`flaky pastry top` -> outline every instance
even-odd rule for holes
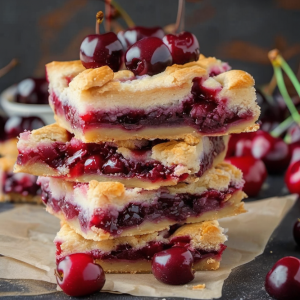
[[[90,110],[106,110],[111,109],[116,110],[125,108],[144,109],[149,109],[155,107],[167,107],[171,105],[176,105],[181,101],[191,96],[191,90],[194,77],[203,77],[205,86],[211,88],[222,88],[222,92],[215,98],[220,99],[228,99],[228,107],[235,109],[236,106],[240,107],[246,103],[246,108],[254,111],[254,117],[258,117],[259,113],[259,109],[255,101],[254,79],[246,72],[238,70],[234,70],[226,71],[214,77],[209,77],[209,70],[214,67],[222,68],[222,62],[214,58],[207,58],[201,57],[198,61],[189,63],[182,65],[174,65],[167,67],[165,71],[153,76],[144,75],[136,78],[131,71],[122,70],[115,73],[107,66],[94,69],[82,70],[77,67],[78,61],[68,62],[52,62],[46,66],[50,85],[50,93],[54,93],[59,97],[62,102],[66,102],[75,107],[79,114],[85,113]],[[69,76],[68,65],[71,70],[75,69],[80,71],[69,84],[65,80],[63,85],[61,78]]]

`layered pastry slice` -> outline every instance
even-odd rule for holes
[[[42,199],[47,207],[47,211],[58,217],[86,239],[98,240],[111,239],[120,236],[128,236],[145,234],[166,229],[175,224],[194,223],[209,220],[213,220],[235,215],[245,212],[242,200],[245,196],[242,189],[244,183],[241,172],[233,166],[226,163],[222,163],[209,171],[196,182],[188,184],[182,183],[172,187],[164,187],[154,190],[146,190],[139,188],[126,188],[123,184],[116,182],[102,182],[92,181],[88,183],[74,183],[55,178],[39,177],[38,181],[42,189]]]
[[[25,202],[37,203],[41,203],[41,190],[40,186],[36,184],[37,177],[33,175],[21,173],[15,174],[13,172],[13,167],[17,157],[7,156],[0,158],[0,201]]]
[[[130,187],[140,187],[150,189],[166,186],[175,185],[179,182],[193,181],[204,174],[207,170],[221,162],[225,158],[228,136],[216,137],[203,137],[196,139],[191,137],[185,141],[172,141],[156,140],[152,141],[142,140],[133,140],[96,143],[84,143],[78,140],[57,124],[53,124],[31,132],[21,133],[18,145],[19,154],[15,168],[15,172],[24,172],[36,175],[58,177],[69,181],[88,182],[95,179],[100,182],[115,181],[121,182]]]
[[[91,255],[96,262],[101,265],[106,273],[147,273],[151,272],[151,260],[154,255],[159,252],[175,246],[180,246],[189,249],[194,258],[194,264],[193,268],[196,270],[215,270],[219,268],[222,253],[226,247],[224,243],[227,239],[224,233],[224,229],[220,227],[217,221],[208,221],[206,222],[184,225],[178,228],[173,228],[149,234],[126,237],[121,237],[111,240],[100,241],[86,240],[80,235],[74,232],[67,224],[63,224],[54,241],[57,248],[56,257],[58,262],[68,255],[76,253],[85,253]]]
[[[145,75],[136,77],[131,71],[123,70],[115,73],[107,66],[94,69],[84,69],[80,61],[64,62],[52,62],[46,66],[50,93],[49,102],[55,113],[55,117],[59,125],[71,132],[79,139],[85,142],[92,142],[134,139],[175,139],[184,138],[188,135],[200,136],[225,135],[258,129],[256,123],[261,110],[257,104],[253,78],[248,73],[238,70],[230,70],[215,76],[222,68],[214,70],[213,65],[218,62],[210,62],[206,59],[181,65],[174,65],[169,67],[163,72],[153,76]]]

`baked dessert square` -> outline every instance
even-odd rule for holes
[[[259,127],[255,123],[259,116],[260,110],[257,104],[253,77],[247,73],[239,70],[225,71],[217,60],[213,61],[208,58],[203,58],[198,61],[180,65],[172,65],[163,72],[153,76],[145,75],[136,77],[130,70],[123,70],[115,73],[107,66],[94,69],[85,69],[80,61],[62,62],[53,62],[46,65],[47,75],[49,82],[49,102],[55,113],[55,117],[58,124],[74,134],[77,139],[87,142],[111,141],[133,139],[183,139],[187,136],[192,135],[196,137],[218,135],[225,135],[255,130]]]
[[[227,148],[228,136],[212,137],[188,138],[184,141],[149,140],[133,140],[97,143],[85,143],[73,137],[68,131],[56,124],[52,124],[31,132],[21,133],[18,145],[19,154],[15,168],[15,172],[24,172],[39,176],[48,176],[55,177],[70,181],[85,182],[95,180],[99,182],[118,181],[129,187],[137,187],[153,189],[165,186],[175,185],[180,182],[190,182],[194,181],[212,167],[223,161]]]
[[[6,201],[17,202],[41,203],[41,190],[40,186],[36,184],[37,177],[33,175],[23,173],[13,174],[13,167],[17,157],[9,156],[4,157],[0,158],[0,202]]]
[[[88,183],[79,183],[67,182],[60,179],[45,177],[39,177],[38,181],[42,189],[42,199],[46,206],[47,211],[59,218],[70,226],[76,232],[87,239],[99,241],[124,236],[141,235],[167,229],[174,224],[195,223],[208,220],[214,220],[239,214],[245,212],[244,205],[241,201],[245,196],[242,190],[244,183],[240,170],[230,164],[222,163],[209,171],[196,182],[188,184],[182,183],[175,186],[164,187],[154,190],[147,190],[139,188],[127,188],[119,182],[102,182],[92,181]]]
[[[187,248],[192,254],[194,258],[194,264],[193,268],[200,271],[209,270],[215,270],[219,268],[221,258],[223,251],[227,248],[224,244],[227,238],[224,233],[224,229],[220,227],[217,221],[208,221],[206,222],[184,225],[179,228],[175,227],[162,231],[149,234],[126,237],[121,237],[111,240],[100,241],[86,240],[70,228],[67,224],[63,224],[54,241],[57,249],[56,258],[58,262],[68,255],[76,253],[85,253],[92,256],[96,263],[100,264],[106,273],[151,273],[151,260],[155,253],[165,250],[174,246],[179,246]]]

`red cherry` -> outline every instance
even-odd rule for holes
[[[232,164],[238,168],[243,172],[243,177],[245,181],[245,184],[243,189],[246,194],[251,197],[254,197],[258,195],[265,180],[267,176],[266,168],[263,161],[256,159],[251,156],[245,156],[243,157],[231,157],[226,159],[226,161]]]
[[[149,37],[141,40],[137,42],[128,49],[125,55],[125,62],[127,69],[131,70],[134,74],[139,76],[147,74],[150,75],[154,75],[164,71],[166,67],[172,65],[172,57],[170,52],[168,48],[162,41],[162,40],[156,37]]]
[[[101,266],[97,264],[95,264],[91,256],[82,253],[78,253],[67,256],[57,264],[56,274],[57,283],[66,294],[70,296],[78,297],[88,295],[100,291],[104,285],[105,281],[105,274]]]
[[[273,137],[269,133],[262,131],[258,131],[255,135],[252,141],[252,154],[255,158],[263,160],[267,168],[270,173],[277,173],[282,172],[286,169],[289,164],[291,157],[290,150],[288,146],[282,139]]]
[[[228,157],[233,156],[247,156],[252,155],[252,140],[254,137],[256,133],[255,132],[251,132],[249,133],[245,133],[235,134],[231,134],[228,146]]]
[[[120,68],[122,61],[123,48],[115,33],[110,32],[103,34],[98,34],[88,35],[83,41],[80,47],[80,58],[83,65],[86,69],[92,68],[96,68],[101,67],[106,65],[110,67],[116,73]]]
[[[17,86],[17,92],[15,101],[19,103],[32,104],[48,104],[48,99],[49,95],[48,90],[48,83],[46,79],[44,78],[29,78],[22,80]]]
[[[8,119],[5,124],[4,128],[4,132],[7,139],[15,138],[16,137],[25,130],[31,130],[29,131],[45,126],[45,124],[41,118],[37,117],[25,117],[13,116]]]
[[[299,245],[297,246],[300,246],[300,219],[298,219],[295,223],[293,229],[293,234],[295,242]]]
[[[290,193],[295,193],[299,195],[300,195],[300,160],[290,164],[287,171],[285,175],[285,182],[287,186]]]
[[[125,50],[126,49],[127,49],[138,41],[146,37],[156,37],[161,39],[163,38],[165,34],[162,28],[160,27],[153,27],[149,28],[147,27],[137,26],[128,29],[124,31],[120,31],[118,34],[118,37],[122,44]]]
[[[290,150],[291,156],[290,164],[296,161],[300,160],[300,141],[295,141],[297,142],[294,142],[288,145]]]
[[[124,166],[123,160],[122,162],[118,156],[113,156],[103,165],[102,172],[105,174],[111,174],[120,173],[124,173],[125,169],[125,164]]]
[[[88,158],[84,164],[84,171],[87,172],[92,171],[96,171],[101,168],[104,163],[104,159],[101,157],[97,155],[93,155],[89,157]]]
[[[285,257],[276,262],[276,263],[268,273],[265,280],[265,288],[269,295],[273,297],[278,300],[299,300],[300,294],[300,261],[298,258],[289,256],[290,257]]]
[[[172,55],[174,64],[183,64],[194,61],[198,61],[200,53],[199,48],[199,43],[196,37],[192,33],[188,32],[183,32],[175,35],[173,34],[169,34],[164,37],[162,39],[169,49]]]
[[[155,254],[152,260],[152,272],[156,279],[164,283],[174,285],[182,285],[188,283],[194,279],[194,273],[192,269],[193,261],[193,257],[190,251],[185,248],[181,247],[175,247],[159,252]]]

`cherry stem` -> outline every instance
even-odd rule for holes
[[[112,0],[111,0],[111,4],[120,14],[126,23],[129,28],[135,26],[135,24],[131,18],[128,14],[116,1]]]
[[[294,120],[292,116],[289,117],[281,123],[269,133],[275,138],[278,137],[288,129],[294,122]]]
[[[267,84],[262,86],[261,89],[261,90],[264,95],[266,99],[270,105],[274,105],[275,104],[272,95],[277,85],[277,82],[275,74],[273,74],[271,81]]]
[[[106,32],[110,32],[111,30],[111,0],[105,0],[105,13],[106,17],[105,22],[105,30]]]
[[[57,271],[57,269],[54,269],[54,275],[60,279],[62,282],[63,278],[63,274]]]
[[[11,60],[6,66],[1,69],[0,70],[0,78],[6,74],[11,70],[18,64],[18,60],[14,58],[14,59]]]
[[[184,0],[179,0],[178,5],[177,17],[176,22],[174,29],[174,33],[176,33],[183,21],[184,9],[185,4]]]
[[[96,21],[95,30],[96,34],[100,34],[100,25],[103,21],[104,17],[104,13],[102,11],[98,11],[100,12],[97,12],[96,17]]]
[[[281,68],[281,57],[278,50],[273,50],[269,52],[269,58],[273,66],[275,75],[277,80],[277,84],[280,92],[290,112],[293,119],[296,123],[300,125],[300,116],[292,100],[289,95],[287,90],[285,84]]]

